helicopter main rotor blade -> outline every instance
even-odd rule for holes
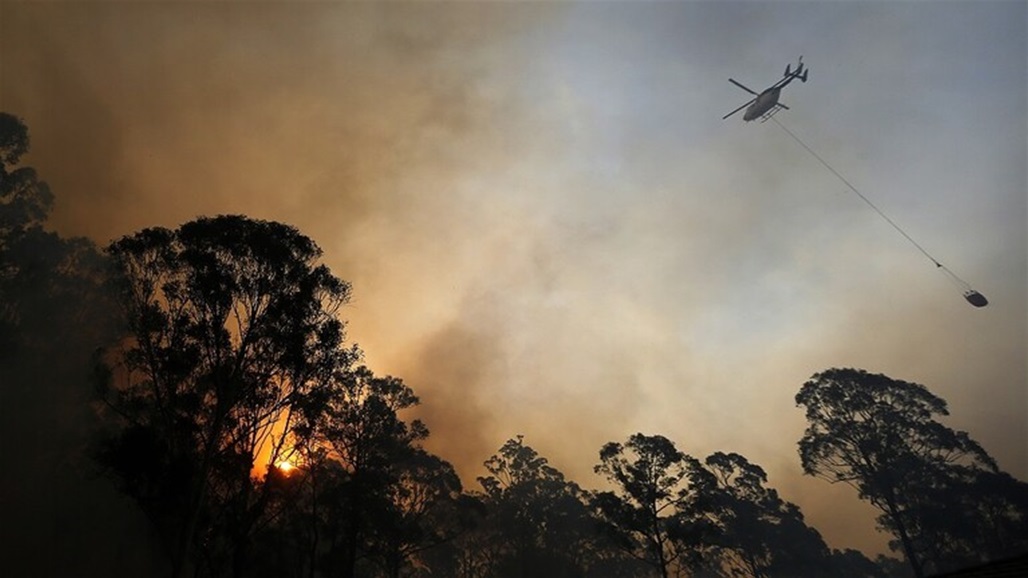
[[[731,112],[724,116],[723,119],[724,120],[745,108],[754,102],[757,98],[754,98],[739,107]]]
[[[739,87],[746,91],[755,96],[758,96],[758,93],[757,93],[745,86],[731,78],[729,78],[729,81]]]

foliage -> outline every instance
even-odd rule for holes
[[[372,518],[368,548],[377,564],[389,578],[398,578],[405,569],[428,567],[422,555],[427,551],[447,542],[464,532],[465,525],[460,517],[459,504],[462,489],[460,481],[452,465],[418,447],[396,465],[396,477],[389,487],[383,510]]]
[[[0,112],[0,239],[4,247],[12,236],[31,227],[38,226],[48,217],[53,205],[53,196],[48,185],[39,179],[36,170],[30,167],[15,167],[25,153],[29,151],[30,141],[27,127],[20,119],[7,113]]]
[[[388,576],[395,576],[422,549],[443,540],[449,529],[431,529],[426,525],[460,493],[460,482],[450,465],[420,448],[420,442],[429,435],[427,428],[418,419],[408,424],[398,414],[417,405],[419,400],[410,388],[397,378],[376,376],[364,366],[352,371],[337,375],[327,390],[326,410],[316,429],[316,437],[327,458],[338,464],[339,473],[326,488],[335,498],[325,506],[328,513],[324,533],[329,546],[323,557],[331,572],[352,577],[362,561],[384,567]]]
[[[10,575],[114,576],[108,560],[119,560],[120,571],[134,576],[147,567],[145,543],[138,543],[130,555],[120,554],[121,542],[93,532],[93,520],[102,515],[113,532],[128,534],[144,528],[106,483],[94,479],[92,465],[83,451],[97,423],[90,407],[89,375],[94,351],[112,337],[116,321],[113,304],[103,286],[107,268],[106,258],[87,239],[63,237],[47,227],[54,202],[51,190],[32,167],[18,165],[30,146],[28,128],[19,118],[0,111],[0,409],[4,410],[0,426],[3,453],[17,463],[2,485],[6,520],[18,520],[17,530],[5,533],[4,546],[17,554],[4,569]],[[40,544],[49,544],[48,556],[26,556],[21,554],[38,551]]]
[[[39,179],[34,168],[16,165],[28,150],[30,141],[27,127],[19,118],[0,111],[0,357],[15,359],[20,352],[47,345],[35,336],[46,336],[46,342],[52,342],[57,333],[82,329],[73,322],[83,321],[88,311],[87,305],[97,298],[98,281],[102,276],[103,263],[94,246],[84,239],[64,239],[43,228],[53,206],[53,195],[48,185]]]
[[[1004,553],[1015,553],[1028,547],[1025,540],[1012,537],[1023,534],[1027,514],[1025,485],[1001,474],[992,458],[964,432],[954,431],[934,419],[948,414],[945,401],[929,392],[924,386],[854,369],[833,369],[814,375],[797,394],[796,403],[805,407],[808,426],[798,448],[805,473],[848,484],[858,489],[859,495],[880,510],[879,525],[897,536],[893,547],[901,547],[916,575],[958,567]],[[964,506],[951,510],[954,503]]]
[[[324,398],[318,393],[357,353],[342,348],[343,330],[335,311],[348,297],[349,287],[316,262],[321,252],[312,241],[286,225],[232,216],[199,219],[174,230],[151,228],[121,239],[107,248],[117,270],[116,287],[129,334],[107,355],[106,376],[101,389],[113,429],[99,460],[156,523],[167,544],[175,575],[182,575],[189,561],[211,573],[230,563],[236,574],[243,573],[248,537],[267,511],[268,487],[250,478],[259,452],[268,451],[273,464],[295,439],[309,435]]]
[[[609,442],[600,450],[600,463],[593,469],[604,476],[616,487],[614,492],[600,492],[594,495],[593,505],[605,531],[626,553],[656,569],[662,578],[666,578],[695,563],[689,556],[690,551],[683,547],[684,538],[689,535],[699,478],[703,475],[701,464],[695,459],[679,451],[669,439],[659,435],[648,436],[639,433],[631,435],[626,443]]]
[[[765,486],[767,477],[763,469],[735,453],[716,452],[704,460],[705,470],[710,474],[702,491],[702,507],[714,527],[705,534],[710,544],[704,566],[731,576],[761,577],[772,576],[808,576],[829,574],[829,550],[816,530],[807,526],[797,506],[781,499],[776,491]]]
[[[565,479],[564,475],[518,436],[509,440],[484,464],[490,475],[477,478],[484,491],[484,502],[488,509],[487,531],[492,535],[491,565],[493,576],[545,575],[557,577],[582,575],[593,563],[596,550],[594,524],[586,503],[586,495],[576,484]]]
[[[831,553],[829,575],[840,578],[886,578],[892,576],[906,576],[905,569],[901,562],[893,558],[886,558],[880,555],[878,559],[873,561],[859,551],[851,549],[839,550],[833,549]]]

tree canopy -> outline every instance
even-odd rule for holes
[[[145,571],[147,545],[138,543],[131,554],[122,555],[124,541],[131,538],[101,536],[92,532],[92,521],[102,514],[114,534],[137,533],[146,526],[109,485],[95,476],[92,463],[85,450],[98,425],[91,404],[93,398],[90,378],[93,352],[111,338],[116,322],[114,303],[105,289],[108,262],[94,244],[85,238],[64,237],[51,229],[49,219],[55,203],[51,190],[33,167],[20,164],[30,145],[28,128],[18,117],[0,111],[0,411],[0,447],[5,455],[18,458],[15,466],[3,482],[5,520],[17,520],[16,531],[6,532],[3,545],[18,554],[5,570],[13,575],[47,575],[112,576],[112,560],[130,573]],[[50,544],[47,556],[27,556],[41,544]]]
[[[678,450],[672,441],[661,435],[633,434],[625,443],[609,442],[600,451],[600,463],[593,469],[604,476],[615,486],[615,492],[601,492],[596,495],[594,504],[607,529],[628,553],[654,567],[662,578],[672,576],[688,565],[688,551],[681,547],[681,541],[677,539],[688,525],[687,517],[692,511],[692,503],[695,498],[695,486],[703,470],[698,461]]]
[[[815,375],[801,387],[795,402],[805,408],[808,426],[798,446],[804,472],[835,482],[844,482],[856,488],[860,496],[881,511],[880,526],[893,533],[917,577],[928,571],[940,571],[973,563],[1002,549],[1012,553],[1028,547],[1025,541],[1006,538],[1024,527],[1028,512],[1025,508],[1026,486],[1001,474],[994,460],[965,432],[955,431],[935,419],[948,414],[946,402],[923,386],[857,369],[831,369]],[[943,514],[954,503],[975,502],[983,498],[991,505],[981,508],[969,504]],[[997,532],[990,538],[971,536],[987,528]],[[990,486],[1004,489],[998,494],[985,490]]]
[[[343,326],[335,314],[349,294],[349,286],[316,262],[321,249],[291,226],[234,216],[198,219],[175,230],[152,228],[120,239],[107,248],[116,269],[115,285],[127,329],[126,337],[108,353],[103,398],[118,424],[98,457],[162,530],[178,577],[201,549],[215,548],[208,532],[216,532],[239,574],[249,535],[261,516],[265,498],[250,482],[259,455],[272,465],[298,438],[308,434],[318,412],[319,390],[352,362],[355,351],[343,348]],[[217,559],[208,551],[205,560]]]

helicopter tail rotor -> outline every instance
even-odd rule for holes
[[[799,78],[801,81],[806,82],[808,70],[804,67],[802,54],[798,60],[797,67],[794,72],[791,68],[791,64],[787,64],[784,75],[785,78]]]

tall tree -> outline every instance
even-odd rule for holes
[[[358,561],[373,557],[372,537],[385,531],[377,525],[397,515],[397,501],[403,500],[402,485],[405,481],[404,475],[414,473],[403,468],[419,454],[421,441],[427,437],[429,431],[418,419],[407,424],[398,413],[418,405],[419,400],[412,390],[398,378],[376,376],[366,367],[361,366],[352,371],[337,374],[332,383],[323,422],[316,428],[320,442],[328,453],[328,457],[340,465],[342,474],[330,490],[335,499],[325,507],[333,509],[325,532],[330,551],[326,558],[331,566],[329,572],[351,578],[356,575]]]
[[[51,190],[32,167],[19,164],[30,148],[29,129],[18,117],[0,111],[0,414],[0,453],[17,457],[17,468],[0,483],[6,518],[20,522],[16,525],[7,524],[0,546],[9,562],[4,572],[14,575],[46,575],[113,576],[120,570],[134,576],[149,570],[149,553],[143,540],[135,541],[130,549],[120,540],[92,533],[92,521],[101,515],[116,534],[139,536],[144,526],[105,481],[96,479],[85,449],[95,425],[89,378],[93,352],[113,336],[113,307],[103,286],[107,262],[94,244],[83,238],[67,238],[50,229],[48,220],[55,203]],[[25,552],[42,552],[41,544],[47,545],[47,556],[25,556]]]
[[[591,564],[591,555],[595,549],[594,522],[586,504],[586,494],[575,483],[568,480],[542,456],[525,443],[522,435],[509,440],[484,464],[490,475],[477,478],[483,488],[488,509],[488,526],[492,539],[493,574],[497,576],[516,576],[543,575],[556,577],[581,575]]]
[[[53,207],[53,196],[48,185],[39,178],[33,167],[17,166],[22,156],[29,150],[30,140],[27,126],[18,117],[0,111],[0,355],[17,354],[20,339],[16,339],[16,330],[26,325],[31,325],[40,319],[26,319],[36,308],[32,307],[32,300],[47,300],[50,277],[58,273],[67,254],[66,244],[55,235],[44,231],[43,226]]]
[[[893,533],[917,577],[966,561],[940,550],[939,538],[966,536],[968,523],[980,533],[984,522],[1006,529],[1001,533],[1009,534],[1012,528],[1024,528],[1024,484],[1011,483],[1001,476],[995,461],[965,432],[955,431],[934,419],[948,414],[946,402],[919,385],[856,369],[831,369],[815,375],[803,385],[796,397],[797,404],[805,407],[808,426],[798,446],[805,473],[856,487],[860,496],[881,511],[879,525]],[[1005,480],[1006,495],[986,501],[991,518],[974,515],[974,506],[951,510],[953,502],[977,501],[985,495],[983,482]],[[964,542],[963,551],[976,550],[985,555],[984,543]],[[957,515],[938,515],[945,510]]]
[[[387,491],[386,506],[374,520],[370,532],[370,551],[387,578],[399,578],[406,569],[427,566],[424,556],[425,552],[450,541],[465,530],[457,516],[462,487],[458,476],[452,465],[420,448],[416,448],[407,458],[396,465],[397,475]]]
[[[944,572],[1028,552],[1028,485],[1003,472],[962,465],[954,465],[942,470],[926,470],[918,481],[917,492],[908,499],[905,506],[908,513],[910,533],[917,538],[916,543],[923,549],[926,568],[934,572]]]
[[[175,577],[184,575],[188,566],[206,560],[208,565],[230,564],[236,576],[246,572],[248,536],[259,522],[268,500],[266,486],[252,475],[259,455],[274,463],[289,446],[291,436],[305,434],[319,412],[319,394],[330,380],[353,361],[355,350],[343,348],[343,326],[336,316],[338,307],[349,297],[349,286],[316,262],[322,253],[315,243],[287,225],[233,216],[197,219],[174,230],[153,227],[117,241],[107,249],[116,267],[116,286],[128,332],[119,345],[108,352],[102,392],[112,431],[98,458],[155,523],[165,540]]]
[[[806,524],[798,507],[781,499],[775,490],[766,486],[767,478],[765,471],[739,454],[716,452],[704,460],[704,467],[711,474],[700,490],[700,507],[714,526],[714,531],[707,532],[705,537],[712,555],[705,561],[709,567],[712,562],[717,570],[731,576],[761,578],[776,576],[807,576],[831,574],[829,566],[830,553],[819,533]]]
[[[649,436],[639,433],[631,435],[626,443],[609,442],[600,450],[600,463],[594,467],[595,472],[603,475],[614,485],[616,492],[597,492],[593,501],[598,515],[612,536],[627,553],[655,568],[663,578],[678,574],[681,567],[689,565],[688,552],[681,547],[679,536],[696,498],[693,484],[702,473],[702,465],[695,459],[679,451],[671,441],[660,435]]]

